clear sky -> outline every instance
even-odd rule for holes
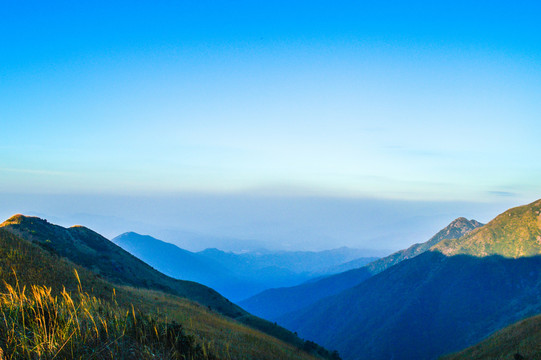
[[[265,196],[298,196],[443,202],[522,203],[541,198],[541,3],[537,1],[240,1],[10,1],[0,1],[0,194],[167,196],[191,194],[257,194]]]

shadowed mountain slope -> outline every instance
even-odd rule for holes
[[[514,258],[517,253],[512,246],[530,250],[517,252],[533,255],[541,225],[538,217],[541,205],[541,200],[531,204],[507,211],[486,225],[456,240],[450,240],[451,247],[444,246],[448,241],[442,241],[426,252],[391,267],[353,288],[281,318],[278,322],[302,336],[338,350],[345,359],[430,359],[474,344],[499,329],[525,317],[535,315],[541,311],[541,256]],[[468,255],[447,256],[451,251],[439,252],[446,249],[459,249],[463,253],[479,254],[480,248],[484,257]],[[513,257],[501,257],[500,253]]]
[[[327,277],[316,281],[286,288],[270,289],[239,303],[244,308],[256,315],[273,321],[288,313],[304,308],[328,296],[332,296],[357,285],[374,275],[402,261],[416,256],[426,251],[434,245],[445,239],[459,237],[483,225],[475,220],[468,220],[464,218],[458,218],[452,222],[426,242],[413,245],[407,249],[396,252],[386,257],[374,261],[363,267]]]

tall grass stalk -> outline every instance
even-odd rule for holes
[[[0,297],[0,359],[191,359],[216,359],[213,355],[197,346],[193,338],[185,333],[180,324],[161,321],[137,311],[132,305],[130,309],[121,308],[115,301],[110,302],[101,300],[84,292],[77,273],[75,273],[79,285],[77,294],[70,294],[64,288],[59,295],[54,295],[50,287],[33,285],[28,289],[19,285],[18,281],[13,285],[4,282],[5,290]]]

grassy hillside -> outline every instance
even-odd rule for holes
[[[507,211],[498,216],[485,226],[462,238],[444,241],[433,247],[433,249],[439,251],[448,256],[460,254],[465,254],[477,256],[499,255],[512,258],[537,255],[541,253],[541,199],[531,204],[514,208]]]
[[[274,321],[287,314],[307,307],[326,297],[334,295],[359,284],[374,275],[406,259],[412,258],[426,251],[436,244],[445,239],[459,237],[483,225],[475,220],[468,220],[464,218],[458,218],[452,222],[426,242],[413,245],[407,249],[396,252],[386,257],[377,260],[363,267],[327,277],[320,280],[291,287],[267,290],[239,303],[243,307],[254,314]]]
[[[445,240],[457,239],[483,226],[483,224],[475,220],[467,220],[466,218],[460,217],[451,222],[448,226],[441,230],[430,239],[423,243],[415,244],[406,249],[398,251],[388,256],[373,262],[367,265],[367,269],[370,273],[375,274],[379,273],[396,264],[406,259],[410,259],[423,253],[439,243]]]
[[[194,282],[175,280],[159,272],[94,231],[82,226],[77,226],[66,228],[49,223],[45,220],[35,217],[29,217],[21,215],[16,215],[0,224],[1,228],[36,244],[43,248],[68,259],[90,270],[115,284],[159,290],[190,299],[209,307],[227,316],[234,318],[245,316],[246,312],[226,299],[214,290]]]
[[[82,286],[75,296],[65,291],[56,296],[49,287],[32,285],[29,289],[16,283],[15,287],[6,283],[6,292],[0,294],[0,314],[3,320],[0,324],[0,355],[2,359],[153,359],[216,359],[212,352],[197,345],[193,337],[186,334],[181,325],[157,320],[151,316],[144,316],[138,311],[124,309],[113,302],[106,302],[82,292]]]
[[[208,358],[213,354],[220,358],[257,359],[314,359],[311,355],[301,350],[306,344],[288,331],[267,322],[257,324],[258,319],[246,313],[236,321],[217,312],[208,306],[157,290],[114,284],[91,271],[60,256],[50,247],[43,248],[37,244],[18,237],[4,228],[0,228],[0,276],[6,283],[14,286],[18,283],[20,288],[26,286],[26,296],[33,302],[33,294],[28,291],[33,284],[43,291],[43,286],[50,288],[51,295],[63,300],[62,289],[75,298],[79,297],[80,283],[74,275],[74,269],[78,272],[84,294],[88,293],[88,302],[99,307],[110,306],[109,312],[113,318],[101,318],[106,322],[115,323],[114,316],[135,310],[135,314],[159,323],[162,328],[174,322],[182,324],[185,334],[193,340],[193,345],[200,348]],[[290,342],[285,343],[273,336],[261,332],[238,321],[256,325],[271,333],[275,333]],[[331,355],[322,348],[317,347],[310,349],[314,353],[320,352],[327,357]],[[63,340],[57,339],[52,351],[56,351]],[[5,343],[1,346],[5,353],[13,347]],[[106,345],[109,338],[95,335],[104,341],[101,345]],[[8,324],[11,329],[20,326],[15,323]],[[16,353],[13,358],[29,358]],[[58,303],[59,309],[65,309],[65,303]],[[92,317],[102,316],[91,312]],[[83,334],[78,334],[83,338],[88,338]],[[19,297],[24,298],[23,294],[19,293]],[[149,344],[141,343],[143,347]]]
[[[441,358],[441,360],[541,360],[541,314],[518,322],[495,333],[487,339],[476,345],[457,353],[448,355]]]

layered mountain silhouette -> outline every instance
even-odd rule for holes
[[[279,323],[307,338],[338,350],[345,359],[430,359],[471,346],[496,331],[516,321],[541,312],[541,258],[540,254],[541,218],[541,199],[531,204],[506,211],[484,226],[476,229],[457,239],[440,241],[423,253],[392,266],[352,288],[280,318]]]
[[[426,251],[444,239],[450,239],[459,237],[483,225],[475,220],[468,220],[462,217],[455,220],[424,243],[415,244],[408,248],[394,253],[386,257],[374,261],[363,267],[327,277],[316,281],[303,284],[297,286],[267,290],[239,303],[244,308],[256,315],[274,321],[287,314],[301,309],[329,296],[334,295],[359,284],[374,275],[402,261],[416,256]]]
[[[17,288],[25,286],[40,285],[50,286],[58,295],[65,287],[68,291],[78,289],[81,285],[74,275],[73,269],[77,270],[79,279],[87,291],[105,301],[114,301],[125,305],[131,304],[144,311],[166,315],[170,319],[195,319],[196,323],[190,320],[190,326],[203,342],[221,344],[223,350],[244,356],[252,356],[257,352],[258,356],[274,359],[273,351],[295,360],[301,350],[301,357],[310,358],[331,357],[330,353],[313,343],[306,344],[292,333],[276,325],[253,316],[208,287],[194,282],[173,279],[159,272],[94,231],[82,226],[66,228],[51,224],[41,218],[16,215],[0,224],[0,269],[3,279],[9,283],[17,284]],[[300,349],[309,350],[312,355]]]
[[[251,252],[238,254],[210,248],[200,252],[191,252],[180,248],[175,245],[159,240],[150,236],[129,232],[114,238],[113,242],[163,273],[177,279],[196,281],[212,288],[234,301],[240,300],[271,287],[299,284],[317,276],[332,273],[332,267],[340,265],[353,259],[362,264],[369,263],[377,258],[371,257],[357,258],[367,252],[362,250],[343,248],[318,252],[273,252],[269,251]]]
[[[0,225],[0,271],[3,280],[19,289],[36,284],[50,286],[56,297],[65,289],[69,292],[81,291],[81,285],[104,302],[104,306],[120,306],[123,312],[130,303],[140,311],[169,319],[173,318],[188,324],[195,338],[183,337],[196,352],[195,342],[212,344],[219,358],[296,359],[334,358],[338,357],[315,344],[338,350],[344,359],[435,359],[446,354],[447,359],[536,358],[538,351],[541,303],[541,199],[533,203],[506,211],[485,225],[460,217],[428,241],[398,252],[357,269],[285,289],[276,289],[262,293],[246,302],[259,297],[270,317],[289,330],[254,316],[208,287],[195,282],[174,279],[160,272],[92,230],[81,226],[65,228],[35,217],[15,215]],[[227,278],[231,272],[226,263],[238,255],[211,250],[201,253],[191,253],[152,238],[136,238],[136,247],[155,248],[156,260],[170,258],[188,267],[211,267]],[[267,254],[251,254],[267,261],[264,266],[295,261],[295,255],[288,260],[260,257]],[[298,265],[316,268],[315,261]],[[251,258],[247,257],[243,266],[249,270]],[[132,309],[134,325],[138,315]],[[304,342],[291,331],[308,340]],[[79,274],[73,277],[73,268]]]

